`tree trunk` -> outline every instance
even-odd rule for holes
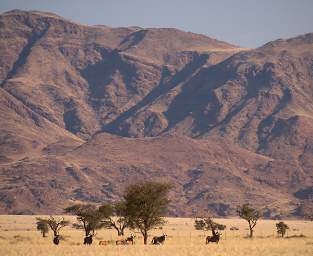
[[[254,229],[250,228],[250,238],[253,238],[253,230]]]
[[[46,237],[46,233],[44,232],[42,232],[43,237],[45,238]]]
[[[115,223],[112,222],[111,226],[117,231],[119,237],[120,236],[124,236],[124,229],[122,227],[118,227]]]
[[[122,235],[124,236],[124,231],[126,227],[124,224],[120,229]]]
[[[146,246],[148,237],[147,231],[144,231],[143,238],[144,236],[144,243]]]

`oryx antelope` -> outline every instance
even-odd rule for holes
[[[167,236],[168,235],[164,234],[161,236],[157,236],[153,237],[152,241],[151,242],[152,244],[157,245],[163,244]]]
[[[211,243],[209,242],[213,242],[218,243],[220,239],[220,236],[223,234],[216,232],[215,233],[214,231],[213,236],[207,236],[206,239],[206,244]]]
[[[130,236],[125,239],[118,240],[116,241],[116,245],[123,245],[134,244],[134,240],[135,236],[136,235],[132,234]]]

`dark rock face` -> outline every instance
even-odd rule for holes
[[[15,10],[0,15],[0,176],[1,180],[0,189],[0,211],[4,213],[23,212],[58,212],[74,200],[98,202],[116,200],[122,195],[124,187],[131,182],[146,179],[167,179],[174,183],[171,198],[180,200],[173,202],[169,211],[173,215],[192,215],[207,212],[224,216],[234,214],[237,205],[247,201],[254,202],[256,206],[275,205],[276,209],[268,208],[264,209],[269,217],[279,213],[280,207],[288,214],[297,213],[297,207],[311,200],[313,177],[312,171],[313,133],[313,37],[312,33],[285,40],[272,41],[257,49],[247,50],[204,36],[173,29],[113,28],[102,26],[85,26],[70,22],[52,13],[28,12]],[[16,196],[23,188],[25,192],[20,197]]]
[[[294,193],[294,195],[298,198],[303,200],[308,199],[309,199],[313,200],[313,187],[309,187],[307,188],[301,189]]]

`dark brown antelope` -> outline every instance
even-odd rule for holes
[[[134,244],[134,238],[137,237],[133,234],[132,234],[124,240],[128,243]]]
[[[56,245],[58,245],[60,240],[60,236],[59,235],[55,235],[54,240],[53,238],[53,243]]]
[[[128,243],[123,239],[121,240],[116,240],[116,245],[127,245]]]
[[[218,243],[220,239],[220,236],[223,234],[216,232],[214,232],[212,236],[207,236],[206,239],[206,244],[211,243],[209,242],[213,242]]]
[[[93,235],[88,235],[90,236],[86,236],[84,239],[84,245],[91,245],[93,240],[93,238],[92,240]]]
[[[151,242],[152,244],[157,245],[163,244],[167,236],[168,235],[164,234],[163,235],[158,237],[158,236],[153,237],[152,241]]]
[[[134,244],[134,240],[135,236],[136,235],[132,234],[130,236],[125,239],[118,240],[116,241],[116,245],[123,245]]]
[[[110,240],[101,240],[100,242],[99,240],[99,245],[103,245],[104,246],[108,245],[112,243]]]

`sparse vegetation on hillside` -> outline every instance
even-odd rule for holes
[[[305,210],[304,209],[304,214],[305,218],[310,219],[308,220],[313,221],[313,200],[312,198],[312,203],[307,203],[306,206],[307,206]]]
[[[14,214],[31,214],[40,213],[61,214],[60,202],[96,202],[119,199],[121,189],[140,177],[153,180],[161,177],[173,183],[171,211],[172,216],[194,216],[193,210],[204,217],[207,212],[222,216],[230,216],[236,214],[233,205],[239,205],[254,197],[254,206],[261,208],[266,201],[268,208],[267,216],[272,217],[283,209],[287,212],[283,217],[304,216],[297,208],[299,200],[305,205],[312,200],[312,163],[313,105],[312,86],[313,33],[271,42],[261,47],[238,53],[242,48],[201,35],[168,28],[111,28],[78,24],[61,17],[41,12],[15,10],[0,14],[0,81],[1,85],[0,96],[0,157],[1,189],[0,212]]]

